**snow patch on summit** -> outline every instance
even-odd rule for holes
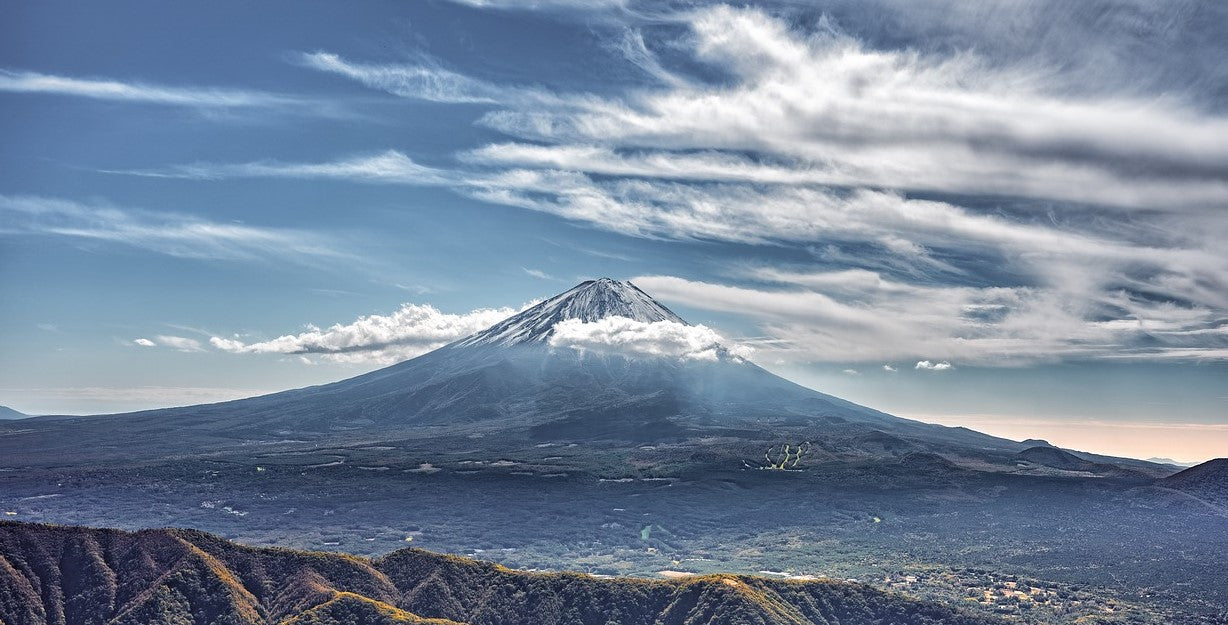
[[[458,347],[482,345],[511,345],[534,342],[546,342],[560,324],[570,320],[587,323],[597,322],[607,318],[618,317],[646,324],[666,322],[685,327],[691,327],[684,320],[629,282],[603,278],[584,282],[559,295],[544,301],[487,329],[457,343]]]

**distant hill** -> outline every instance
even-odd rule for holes
[[[1228,458],[1217,458],[1186,469],[1166,478],[1157,481],[1158,485],[1182,491],[1208,502],[1221,506],[1228,507]]]
[[[1052,447],[1053,445],[1047,441],[1043,439],[1035,439],[1029,438],[1029,439],[1022,440],[1020,444],[1029,447],[1043,446],[1044,447]]]
[[[1018,459],[1068,471],[1091,471],[1096,467],[1096,463],[1080,458],[1069,452],[1052,446],[1036,446],[1027,449],[1017,454]]]
[[[1153,457],[1146,459],[1146,462],[1150,462],[1160,464],[1164,464],[1183,467],[1190,467],[1199,464],[1195,462],[1181,462],[1170,458],[1162,457]]]
[[[603,579],[572,573],[549,574],[517,572],[496,565],[414,549],[399,550],[373,561],[344,555],[241,546],[202,532],[186,530],[121,531],[0,522],[0,622],[10,625],[64,625],[173,623],[245,625],[387,625],[412,623],[490,625],[553,625],[572,624],[801,625],[814,624],[977,625],[1003,622],[845,582],[773,580],[729,575],[710,575],[670,581]]]
[[[31,416],[5,406],[0,405],[0,420],[22,419]]]
[[[1085,473],[1105,477],[1133,478],[1144,477],[1144,473],[1132,467],[1122,466],[1124,463],[1097,462],[1088,458],[1104,458],[1088,454],[1084,457],[1063,449],[1045,444],[1031,447],[1015,455],[1016,460],[1025,462],[1045,468],[1066,472]]]

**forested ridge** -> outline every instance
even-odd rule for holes
[[[422,623],[484,625],[727,625],[788,624],[843,625],[974,625],[997,622],[934,603],[914,600],[851,583],[831,581],[790,581],[728,575],[699,576],[680,580],[604,579],[581,574],[519,572],[488,563],[407,548],[373,560],[344,555],[242,546],[200,531],[169,529],[136,532],[5,522],[0,523],[0,621],[3,625],[288,624],[301,625]]]

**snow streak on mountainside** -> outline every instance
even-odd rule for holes
[[[632,284],[607,278],[584,282],[561,294],[538,304],[485,330],[458,342],[455,346],[508,345],[546,341],[556,325],[564,320],[575,319],[584,322],[593,322],[610,317],[622,317],[645,323],[665,321],[688,325],[684,320]]]

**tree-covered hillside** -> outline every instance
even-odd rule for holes
[[[239,625],[381,625],[397,623],[465,623],[473,625],[775,625],[979,625],[996,621],[929,602],[918,601],[849,583],[829,581],[791,581],[713,574],[673,581],[606,579],[570,573],[551,574],[520,572],[487,563],[408,548],[374,560],[342,555],[242,546],[203,532],[187,530],[149,530],[139,532],[0,522],[0,623],[7,625],[141,625],[151,623]]]

